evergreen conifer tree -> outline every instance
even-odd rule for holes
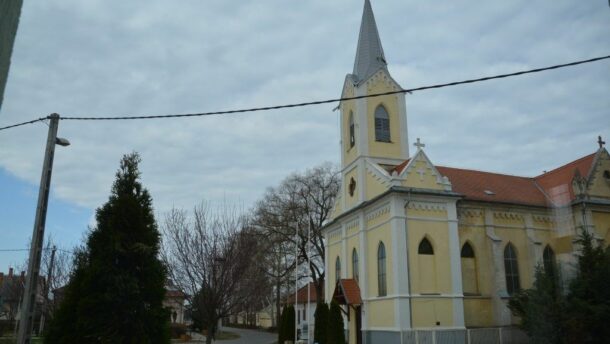
[[[45,339],[45,343],[169,343],[169,312],[161,305],[165,295],[166,270],[158,257],[160,237],[153,213],[151,196],[141,184],[138,166],[141,160],[136,152],[123,157],[108,201],[96,211],[97,226],[90,231],[85,248],[76,258],[76,267],[66,291],[65,298],[50,325]]]
[[[292,341],[294,344],[295,340],[295,326],[296,316],[295,309],[293,305],[289,305],[287,309],[286,330],[286,340]]]
[[[521,318],[521,323],[520,327],[527,333],[532,342],[539,343],[561,343],[563,336],[562,316],[564,313],[564,298],[559,287],[559,277],[549,271],[538,265],[535,272],[535,280],[532,289],[523,290],[512,296],[509,302],[509,307],[513,313]]]
[[[578,267],[576,277],[570,282],[568,294],[566,298],[565,327],[568,342],[593,343],[607,343],[610,336],[610,246],[604,245],[596,240],[593,234],[584,229],[576,242],[581,247],[578,259]]]
[[[345,344],[345,340],[344,323],[339,304],[333,300],[330,307],[327,334],[327,344]]]
[[[327,330],[329,314],[329,309],[327,303],[323,302],[318,302],[316,309],[314,316],[315,316],[314,333],[314,342],[320,344],[327,344]]]
[[[509,305],[513,313],[522,319],[521,327],[528,333],[532,342],[541,343],[606,343],[610,335],[610,327],[607,322],[610,317],[610,248],[597,243],[593,235],[584,229],[575,242],[580,245],[576,275],[570,282],[567,295],[561,290],[558,275],[538,268],[535,276],[535,280],[532,288],[518,293],[511,298]]]
[[[278,344],[283,344],[286,339],[287,325],[286,321],[287,313],[287,307],[285,304],[280,315],[280,322],[278,325]]]

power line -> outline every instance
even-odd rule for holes
[[[0,130],[4,130],[9,129],[34,123],[47,120],[47,117],[43,117],[36,119],[8,126],[0,128]]]
[[[30,249],[0,249],[0,252],[21,252],[30,251]],[[57,249],[58,251],[62,251],[66,253],[72,253],[75,251],[58,248]],[[43,252],[45,250],[51,250],[54,248],[42,248]]]
[[[280,109],[301,107],[331,103],[390,95],[404,93],[408,93],[454,86],[510,77],[541,72],[551,70],[574,66],[582,64],[594,62],[606,59],[610,59],[610,55],[599,57],[562,64],[510,73],[446,83],[399,90],[367,95],[329,99],[316,101],[261,107],[231,110],[196,113],[156,115],[127,116],[107,117],[61,117],[60,120],[81,120],[85,121],[100,120],[130,120],[153,119],[172,118],[193,117],[234,114],[239,113],[267,111]],[[40,121],[47,119],[47,117],[0,128],[0,130],[4,130]]]

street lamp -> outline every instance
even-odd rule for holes
[[[59,114],[53,113],[47,117],[50,121],[41,179],[38,200],[33,231],[28,264],[24,297],[20,313],[18,338],[17,344],[30,344],[36,300],[44,234],[48,201],[49,196],[55,145],[67,146],[71,143],[66,139],[57,137],[58,126],[60,118]]]

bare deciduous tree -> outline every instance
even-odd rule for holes
[[[44,331],[45,322],[45,318],[49,319],[58,307],[61,300],[54,298],[50,298],[50,295],[53,291],[65,286],[69,281],[70,275],[72,271],[73,264],[73,257],[71,252],[61,248],[57,248],[51,236],[48,236],[41,259],[41,276],[45,276],[40,281],[38,293],[42,296],[42,305],[39,332]]]
[[[326,163],[307,171],[303,174],[294,174],[288,177],[277,187],[269,188],[263,197],[257,204],[253,212],[253,222],[261,234],[266,237],[269,244],[266,246],[268,258],[272,260],[268,266],[268,272],[274,281],[276,292],[276,309],[278,313],[280,305],[279,294],[283,283],[291,277],[287,273],[295,267],[295,262],[302,263],[310,259],[307,275],[311,275],[316,289],[317,295],[321,295],[323,287],[322,282],[325,276],[324,265],[324,242],[321,229],[329,219],[339,190],[340,177],[335,166],[330,163]],[[311,229],[311,238],[308,242],[308,229]],[[296,260],[293,252],[296,245],[297,253]]]
[[[25,279],[24,275],[11,268],[8,275],[3,276],[0,286],[0,298],[2,302],[0,304],[0,317],[4,317],[11,322],[16,320],[16,316],[18,312],[25,283]],[[21,271],[23,270],[17,269]]]
[[[250,288],[255,288],[254,283],[246,278],[250,273],[253,252],[251,248],[254,244],[254,237],[243,231],[246,226],[245,219],[236,209],[225,205],[213,210],[207,202],[194,208],[191,218],[185,210],[172,210],[166,215],[163,230],[164,235],[162,256],[168,268],[168,273],[173,283],[187,295],[187,299],[201,318],[200,321],[207,330],[207,343],[211,343],[215,336],[219,320],[236,312],[246,301]]]

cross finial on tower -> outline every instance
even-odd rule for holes
[[[597,141],[599,145],[600,150],[602,147],[603,149],[603,147],[606,142],[602,140],[602,137],[600,136],[598,136],[598,141]]]
[[[425,144],[420,141],[420,138],[417,138],[416,143],[412,144],[417,147],[418,150],[423,149],[421,148],[425,147]]]

